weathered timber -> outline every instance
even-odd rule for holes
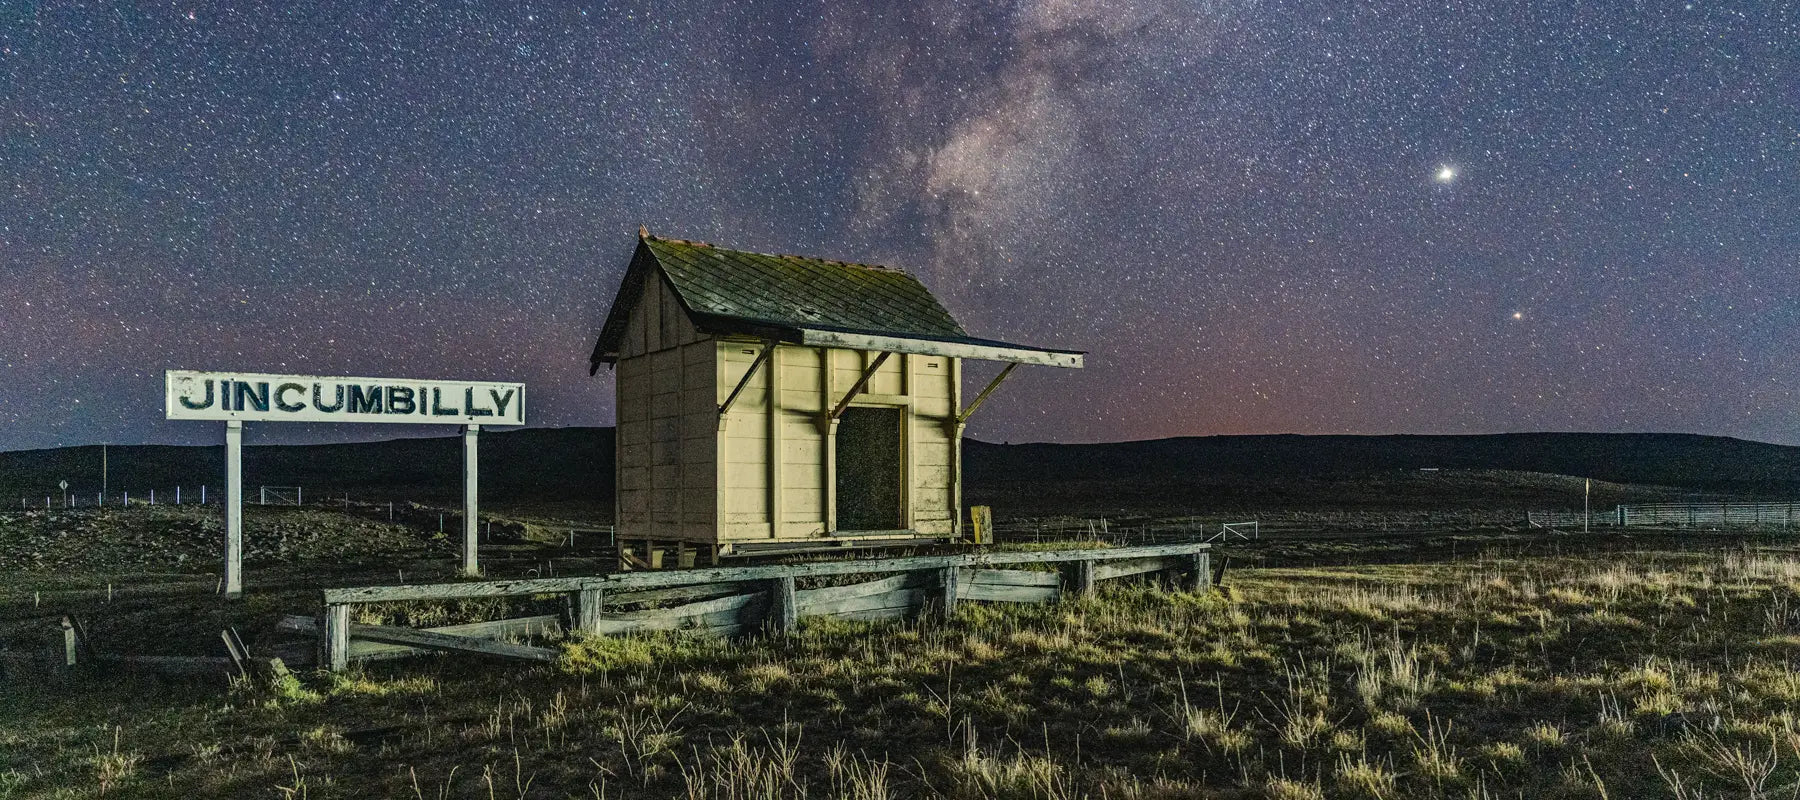
[[[941,611],[947,617],[955,613],[960,596],[961,569],[957,567],[945,567],[935,570],[939,578]]]
[[[1105,580],[1167,570],[1181,566],[1176,557],[1154,557],[1099,563],[1093,566],[1094,580]]]
[[[596,579],[592,577],[565,577],[561,578],[527,579],[504,581],[475,581],[454,583],[377,586],[324,590],[324,602],[329,605],[337,604],[378,602],[398,600],[424,600],[567,593],[578,590]]]
[[[1032,603],[1056,601],[1062,590],[1053,586],[1028,586],[989,584],[971,584],[960,587],[959,600]]]
[[[1174,558],[1186,561],[1187,569],[1184,588],[1196,592],[1205,590],[1208,586],[1210,581],[1210,553],[1202,552]]]
[[[903,607],[883,608],[844,612],[832,616],[836,619],[851,621],[882,621],[905,620],[914,616],[918,609],[909,606]]]
[[[320,662],[333,671],[341,671],[348,667],[350,634],[349,605],[327,605],[325,611],[325,627],[321,642],[323,651]]]
[[[927,582],[924,575],[917,573],[907,573],[878,580],[846,585],[802,590],[796,592],[797,603],[802,613],[810,613],[810,609],[818,604],[872,595],[884,594],[898,590],[923,586]]]
[[[928,598],[927,590],[916,588],[903,588],[879,594],[821,601],[815,600],[804,606],[805,616],[843,616],[878,610],[897,610],[911,613],[923,608]]]
[[[247,648],[237,634],[235,628],[227,627],[221,631],[221,638],[225,646],[228,656],[240,674],[248,674],[250,656]]]
[[[689,602],[742,594],[754,591],[757,587],[754,582],[732,582],[724,583],[695,585],[643,590],[611,590],[606,592],[605,603],[616,607],[652,603],[675,602]]]
[[[849,619],[894,619],[911,617],[937,597],[949,612],[962,600],[1027,603],[1052,601],[1067,595],[1091,592],[1096,580],[1159,571],[1182,573],[1195,587],[1224,573],[1209,574],[1209,547],[1204,542],[1120,548],[937,556],[748,567],[727,567],[560,578],[325,590],[326,611],[320,661],[330,669],[343,669],[349,660],[407,655],[426,649],[452,649],[503,655],[505,650],[546,661],[555,651],[479,640],[536,623],[539,630],[556,627],[556,617],[505,620],[426,630],[358,626],[354,644],[350,639],[349,606],[358,603],[472,597],[561,594],[569,599],[571,625],[599,635],[662,631],[702,635],[732,635],[759,630],[791,631],[800,617],[826,615]],[[893,573],[890,577],[850,585],[796,590],[796,578],[863,575]],[[604,614],[602,600],[618,606],[694,597],[709,598],[673,607]],[[296,632],[316,631],[318,623],[303,617],[288,617],[277,627]],[[1058,565],[1062,571],[1000,568],[1032,564]]]
[[[784,634],[792,632],[796,626],[799,614],[796,598],[795,582],[793,577],[782,577],[771,580],[770,594],[771,600],[767,624],[771,631]]]
[[[76,666],[78,662],[77,649],[78,651],[77,636],[74,624],[70,617],[64,616],[61,620],[61,628],[63,632],[65,659],[65,666],[72,668]]]
[[[1201,542],[1116,548],[910,557],[902,558],[745,567],[713,567],[675,571],[618,573],[609,575],[501,581],[363,587],[326,589],[323,601],[330,604],[569,593],[593,584],[604,588],[609,592],[731,582],[764,581],[779,577],[808,577],[926,570],[953,567],[974,568],[1006,565],[1100,560],[1104,561],[1184,554],[1205,551],[1209,546]]]
[[[1060,586],[1060,577],[1054,572],[1027,570],[975,569],[961,569],[959,573],[959,582],[962,586],[983,585],[1053,587]]]
[[[1222,586],[1227,571],[1231,562],[1231,557],[1227,555],[1221,557],[1217,570],[1212,574],[1212,585],[1215,587]]]
[[[558,615],[541,615],[537,616],[433,627],[421,629],[429,633],[438,633],[480,639],[499,639],[536,636],[555,637],[564,631]],[[353,638],[349,646],[349,659],[353,661],[384,660],[430,654],[433,650],[398,644]]]
[[[1078,597],[1090,596],[1094,593],[1097,577],[1095,570],[1096,563],[1092,560],[1081,560],[1072,562],[1068,565],[1067,588],[1069,593]]]
[[[279,632],[308,635],[318,635],[320,631],[319,621],[314,617],[295,615],[285,615],[276,623],[275,630]]]
[[[662,609],[648,609],[634,612],[601,614],[595,622],[594,632],[608,634],[681,630],[689,628],[708,628],[739,624],[760,613],[769,600],[768,592],[721,598]]]
[[[574,593],[575,608],[572,617],[574,630],[584,632],[593,632],[602,613],[603,601],[603,590],[597,587],[585,587]]]
[[[350,625],[350,635],[354,638],[426,649],[468,652],[502,657],[542,661],[553,661],[558,651],[548,648],[528,646],[415,629],[376,625]]]

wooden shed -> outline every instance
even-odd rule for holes
[[[638,567],[687,566],[733,556],[956,539],[963,537],[961,443],[964,425],[983,400],[1021,363],[1078,369],[1083,353],[972,338],[916,278],[894,269],[815,258],[745,252],[642,232],[591,358],[591,370],[616,365],[616,522],[622,562]],[[1006,367],[965,407],[961,381],[964,358],[1007,362]]]

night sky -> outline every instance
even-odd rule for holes
[[[162,370],[176,368],[525,381],[533,425],[611,424],[611,373],[589,379],[586,360],[639,228],[741,248],[889,264],[919,274],[974,335],[1090,351],[1087,370],[1024,369],[973,419],[980,439],[1078,441],[1258,432],[1690,431],[1800,444],[1800,14],[1791,3],[1143,3],[1061,0],[987,6],[936,2],[629,6],[282,2],[239,11],[202,4],[0,3],[0,449],[107,442],[218,442],[222,425],[161,420]],[[317,428],[251,424],[249,442],[312,441],[451,431],[405,426]]]

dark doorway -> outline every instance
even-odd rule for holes
[[[837,528],[841,530],[896,530],[901,529],[901,410],[896,408],[851,407],[841,415],[835,439]]]

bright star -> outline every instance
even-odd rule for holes
[[[1441,165],[1434,177],[1436,182],[1448,184],[1452,182],[1457,178],[1458,174],[1456,169],[1449,165]]]
[[[1523,315],[1522,312],[1515,311],[1511,314],[1511,318],[1515,320],[1522,320]]]

